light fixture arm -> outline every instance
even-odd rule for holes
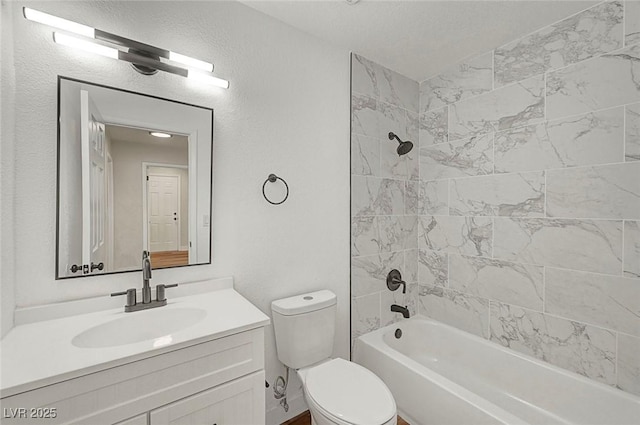
[[[170,52],[167,50],[161,49],[154,46],[136,41],[110,33],[101,30],[95,29],[95,39],[103,41],[130,49],[141,51],[144,51],[152,55],[164,58],[169,60]],[[210,68],[213,70],[213,63]]]
[[[144,56],[131,52],[118,51],[118,59],[124,61],[137,65],[142,65],[147,67],[156,69],[185,77],[188,77],[189,70],[171,65],[152,58]]]

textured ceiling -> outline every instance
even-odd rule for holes
[[[305,0],[273,1],[240,0],[245,4],[301,30],[366,57],[417,81],[421,81],[466,57],[482,53],[585,9],[600,2],[592,1],[418,1],[399,0],[391,1],[362,0],[353,6],[342,0],[309,1]]]
[[[186,136],[174,135],[170,138],[159,138],[150,135],[148,130],[137,129],[135,128],[111,125],[106,125],[106,134],[113,140],[130,143],[138,143],[152,145],[158,147],[166,147],[164,146],[186,149],[188,148],[188,139]]]

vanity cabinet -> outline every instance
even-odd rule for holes
[[[105,368],[8,397],[2,399],[3,415],[2,424],[44,423],[49,424],[75,424],[160,425],[194,423],[225,425],[242,424],[265,424],[264,370],[264,331],[261,327],[214,340],[199,342],[184,348],[166,351],[109,368]],[[9,417],[20,408],[26,408],[28,415],[31,408],[55,409],[55,418]]]
[[[194,424],[225,425],[237,425],[256,424],[264,421],[264,407],[261,402],[259,395],[263,393],[264,373],[255,373],[184,399],[150,412],[150,425],[171,425]]]

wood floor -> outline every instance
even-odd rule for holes
[[[311,425],[311,419],[310,412],[307,410],[301,414],[283,423],[282,425]],[[397,421],[397,425],[410,425],[399,416],[398,415]]]
[[[188,251],[165,251],[161,252],[151,252],[151,259],[152,269],[169,267],[188,265]]]

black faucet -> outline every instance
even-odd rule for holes
[[[405,305],[405,307],[400,306],[396,304],[392,304],[390,310],[393,312],[401,313],[405,319],[410,317],[410,314],[408,309]]]

